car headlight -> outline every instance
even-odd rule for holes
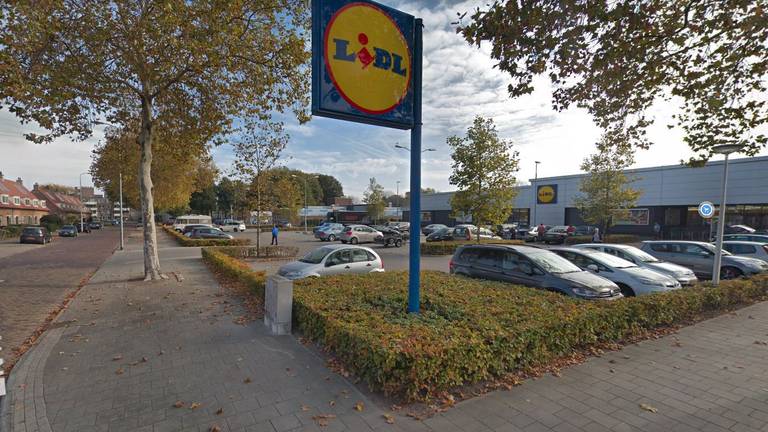
[[[299,278],[303,276],[303,273],[299,271],[294,271],[292,272],[288,272],[283,275],[286,278],[291,279],[295,279]]]
[[[584,297],[595,298],[600,296],[600,292],[588,288],[582,287],[578,287],[574,286],[572,287],[571,287],[573,291],[576,295]]]
[[[663,281],[655,280],[651,279],[639,278],[639,282],[644,285],[655,286],[666,286],[666,285]]]

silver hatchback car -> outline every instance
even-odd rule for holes
[[[368,247],[336,244],[337,245],[327,245],[313,250],[297,261],[286,264],[279,268],[278,275],[292,280],[310,277],[317,277],[329,275],[344,274],[376,273],[384,271],[383,263],[378,254]]]
[[[712,277],[716,248],[711,244],[703,242],[670,240],[668,241],[644,241],[640,249],[659,259],[681,265],[694,271],[699,277],[706,278]],[[768,271],[768,263],[758,259],[746,257],[735,256],[724,250],[721,265],[721,279],[732,279],[744,276],[749,276]]]
[[[377,237],[383,236],[382,233],[366,225],[347,225],[338,236],[338,239],[343,243],[349,243],[353,244],[374,242]]]

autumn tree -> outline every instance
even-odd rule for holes
[[[375,178],[369,178],[369,184],[363,196],[363,201],[367,206],[367,213],[373,222],[377,222],[383,219],[386,206],[385,195],[383,186],[378,183]]]
[[[574,105],[587,109],[602,129],[609,133],[626,135],[632,146],[646,148],[649,144],[645,131],[654,120],[648,113],[656,101],[664,100],[679,103],[680,109],[675,118],[676,125],[682,128],[687,144],[703,160],[711,156],[713,146],[723,141],[743,143],[745,153],[753,155],[766,145],[768,139],[760,127],[768,123],[768,100],[764,97],[768,84],[768,15],[763,2],[751,0],[720,1],[708,2],[692,0],[660,0],[644,2],[598,2],[582,0],[563,2],[501,0],[477,9],[465,24],[460,14],[458,31],[472,44],[488,43],[497,67],[511,75],[510,96],[517,97],[531,93],[535,77],[542,75],[548,77],[553,87],[553,107],[560,111]]]
[[[204,128],[215,134],[228,131],[234,117],[256,118],[291,109],[300,114],[306,104],[308,48],[305,35],[308,25],[306,1],[300,0],[249,0],[233,1],[193,0],[144,1],[130,0],[66,0],[47,2],[27,1],[0,2],[0,97],[23,122],[34,121],[48,131],[45,135],[27,134],[28,139],[42,144],[64,134],[82,140],[90,136],[95,122],[103,120],[123,127],[138,121],[136,144],[141,150],[138,174],[144,229],[144,271],[146,280],[163,278],[158,257],[154,217],[154,202],[152,174],[153,141],[162,124],[185,128]],[[199,143],[180,143],[185,148]]]
[[[449,179],[450,183],[457,187],[457,192],[451,197],[451,205],[454,215],[471,215],[473,223],[477,225],[488,224],[496,225],[506,221],[513,210],[513,201],[517,192],[514,186],[516,181],[515,174],[518,169],[518,152],[514,150],[511,142],[499,138],[493,119],[487,119],[477,116],[465,137],[451,136],[446,141],[452,151],[452,173]]]
[[[334,204],[334,199],[337,197],[342,197],[344,196],[342,184],[334,177],[330,175],[318,174],[317,177],[319,184],[322,190],[323,201],[325,205],[330,205]]]
[[[582,219],[588,223],[600,226],[602,232],[606,233],[615,220],[626,220],[629,215],[629,210],[634,207],[641,194],[638,190],[632,188],[631,184],[638,179],[627,174],[623,171],[634,163],[634,157],[631,145],[614,142],[604,136],[595,153],[584,159],[580,168],[588,174],[581,180],[580,190],[581,194],[574,198],[574,206],[580,210]]]

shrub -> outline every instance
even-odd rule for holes
[[[246,263],[224,253],[218,248],[203,248],[201,251],[203,260],[215,271],[229,278],[235,279],[244,284],[252,294],[256,296],[263,302],[264,298],[264,292],[266,281],[266,273],[263,271],[254,271]]]
[[[188,247],[220,246],[242,246],[250,244],[250,240],[241,238],[231,239],[192,239],[179,233],[172,228],[165,226],[161,227],[169,234],[176,239],[181,246]]]
[[[422,310],[418,316],[405,313],[407,300],[407,274],[398,272],[359,276],[343,276],[300,281],[294,290],[294,318],[297,330],[335,353],[347,368],[369,384],[371,388],[410,399],[423,399],[454,387],[500,376],[529,367],[540,366],[556,358],[597,343],[621,341],[659,327],[689,322],[707,312],[720,311],[766,298],[768,291],[768,277],[724,282],[718,287],[699,286],[671,292],[607,302],[591,302],[576,300],[552,293],[501,283],[466,279],[433,272],[425,272],[422,281]]]
[[[242,259],[254,258],[265,259],[279,259],[292,258],[296,257],[299,252],[299,247],[270,245],[261,247],[257,255],[257,248],[253,246],[246,246],[242,247],[234,246],[229,246],[217,247],[216,251],[220,252],[232,257]]]
[[[621,244],[636,243],[641,241],[640,237],[636,235],[622,234],[611,234],[604,236],[603,243]],[[589,243],[593,243],[593,239],[592,236],[572,236],[566,238],[565,244],[568,245],[582,244]]]
[[[465,241],[442,241],[421,243],[420,246],[421,254],[426,255],[452,255],[459,246],[469,244],[477,244],[476,241],[463,240]],[[521,240],[481,240],[481,244],[512,244],[521,245],[525,243]]]

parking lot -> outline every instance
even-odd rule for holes
[[[399,248],[392,247],[386,248],[382,245],[374,243],[366,243],[360,245],[369,247],[378,253],[384,263],[385,270],[393,271],[408,270],[408,242]],[[279,244],[286,246],[295,246],[299,248],[299,256],[302,256],[308,252],[322,246],[330,244],[314,238],[311,232],[307,233],[293,231],[286,231],[279,234]],[[421,256],[421,270],[431,270],[447,272],[450,256]],[[256,263],[252,264],[256,270],[265,270],[270,274],[275,272],[286,261],[276,261],[264,263]],[[236,238],[247,238],[251,240],[252,245],[256,245],[256,231],[251,229],[245,232],[233,233]],[[260,238],[261,245],[269,245],[271,240],[271,234],[263,231]],[[424,241],[424,236],[421,236],[421,241]],[[341,244],[337,240],[336,244]]]

